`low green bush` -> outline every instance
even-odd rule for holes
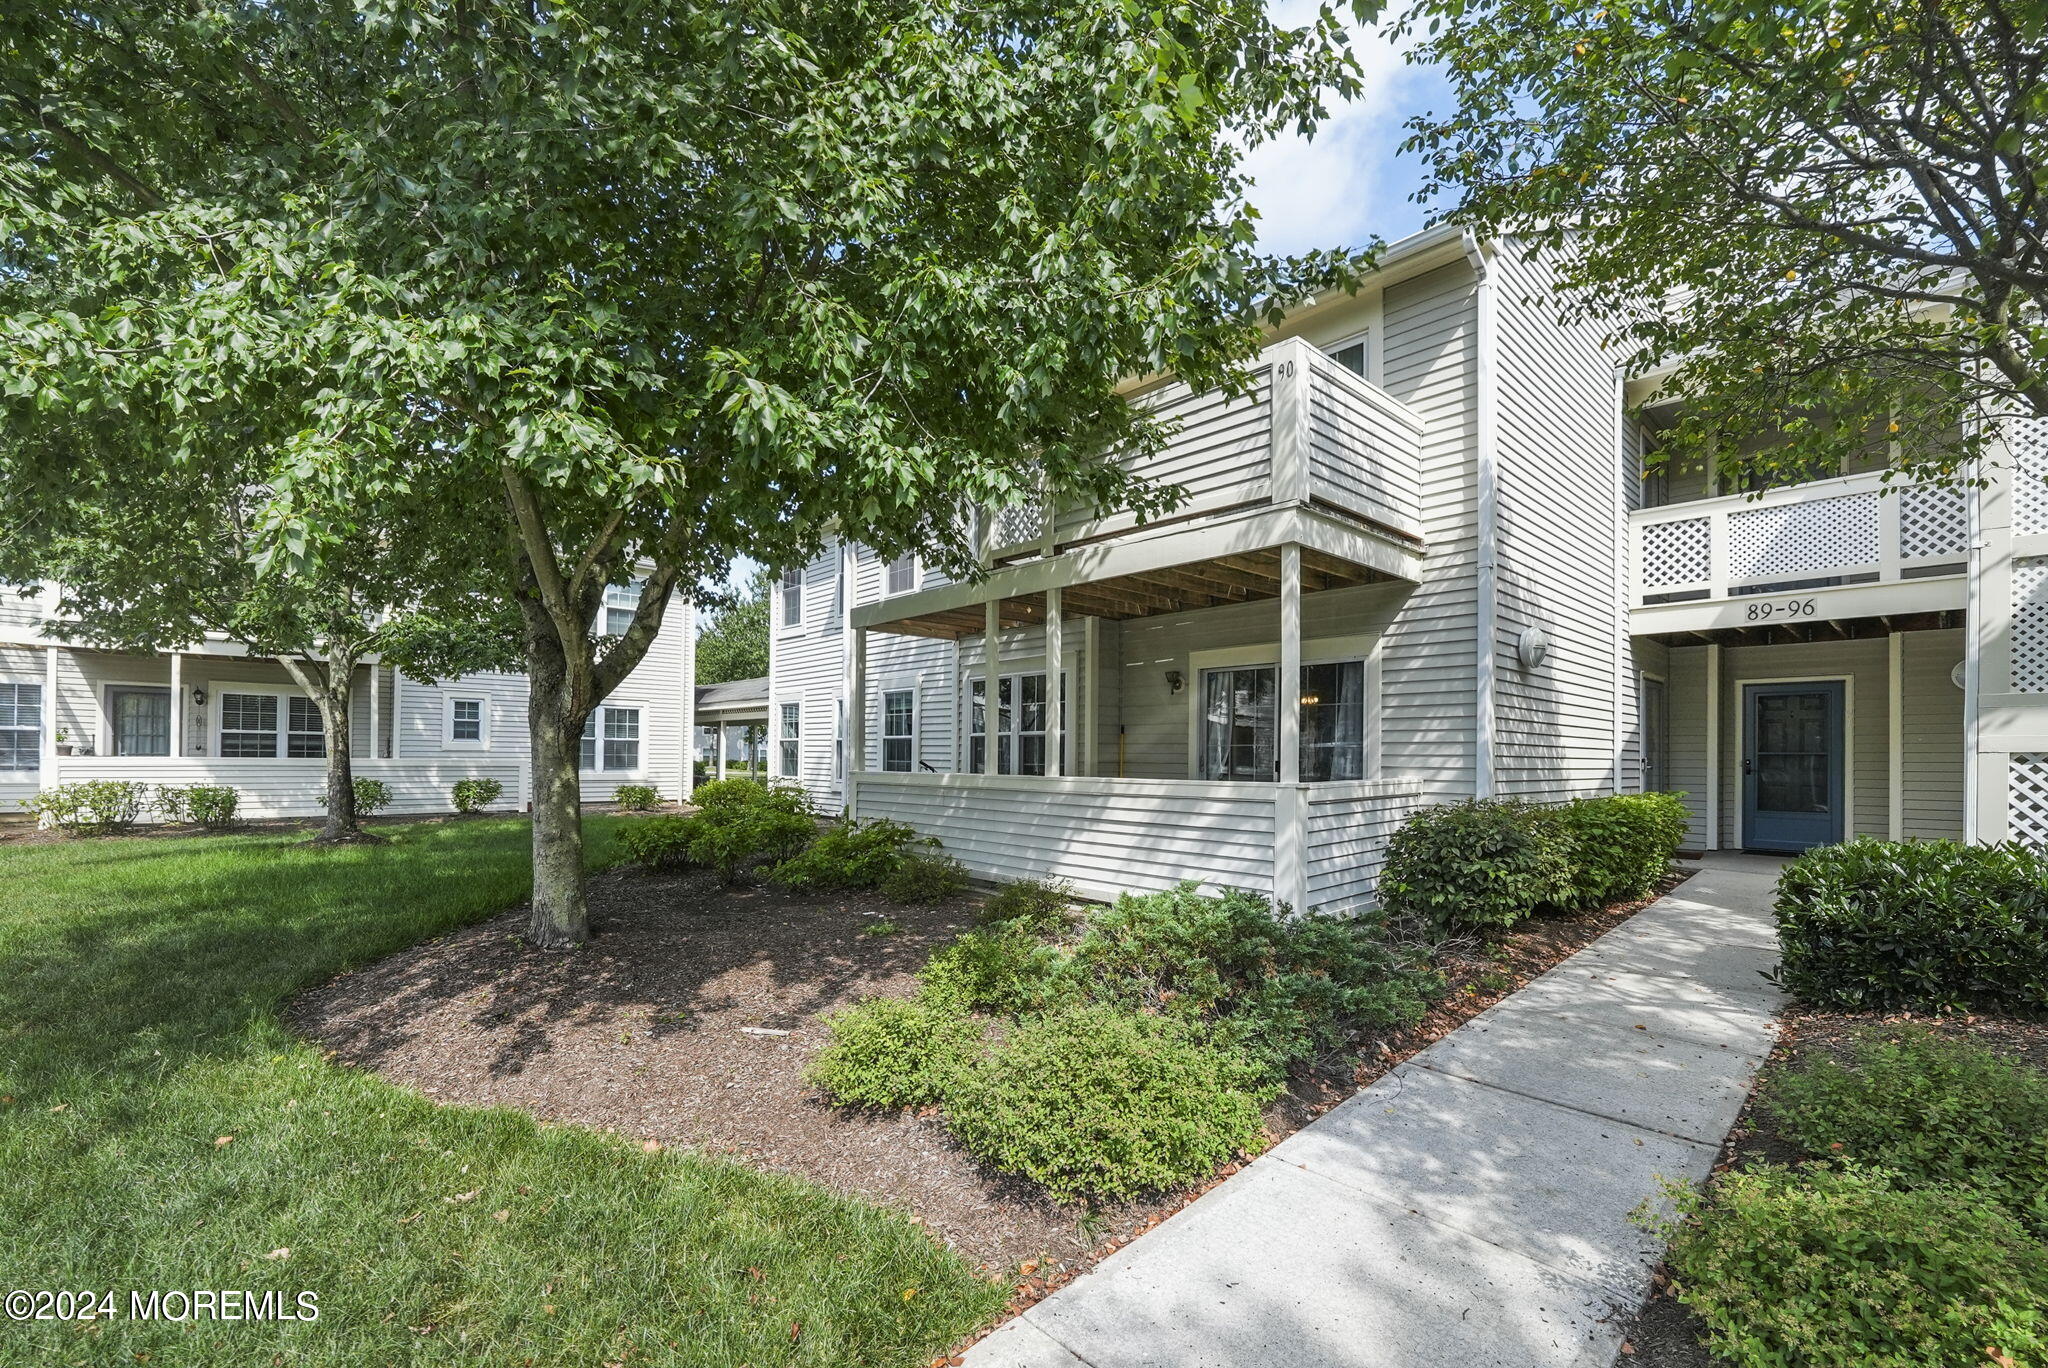
[[[153,790],[152,805],[165,822],[192,823],[212,830],[232,824],[238,808],[238,793],[233,787],[204,785],[183,786],[159,785]]]
[[[645,811],[654,809],[661,801],[658,791],[653,786],[636,784],[623,784],[615,788],[613,800],[618,807],[628,811]]]
[[[772,804],[702,811],[686,820],[690,826],[689,854],[691,862],[715,868],[722,882],[732,885],[757,866],[776,866],[796,856],[818,834],[814,817]]]
[[[877,888],[898,869],[910,848],[921,840],[910,826],[887,820],[860,821],[849,819],[830,826],[797,855],[769,872],[769,881],[793,890],[853,891]]]
[[[502,782],[494,778],[474,778],[455,781],[451,791],[452,802],[456,811],[467,814],[481,812],[499,799],[503,792]]]
[[[1011,1015],[1040,1011],[1058,1003],[1078,1001],[1081,989],[1068,955],[1021,932],[995,928],[963,934],[931,956],[918,976],[926,994],[963,1010],[976,1009]]]
[[[1391,837],[1377,887],[1381,906],[1391,915],[1415,918],[1443,932],[1498,934],[1544,906],[1567,902],[1573,894],[1572,838],[1557,810],[1507,800],[1474,800],[1419,809]]]
[[[124,830],[133,826],[152,797],[148,784],[115,780],[93,780],[53,786],[21,800],[21,806],[43,822],[71,834],[96,835]]]
[[[1947,841],[1897,843],[1858,838],[1845,844],[1808,850],[1785,870],[1777,886],[1776,912],[1782,951],[1778,982],[1809,1004],[1864,1010],[1922,1009],[2039,1011],[2048,1006],[2048,855],[2020,845],[1973,846]]]
[[[2002,1202],[2037,1231],[2048,1234],[2048,1077],[1974,1042],[1949,1039],[1921,1026],[1872,1027],[1863,1030],[1850,1047],[1846,1064],[1821,1055],[1768,1073],[1761,1086],[1763,1100],[1781,1132],[1814,1156],[1839,1158],[1889,1170],[1906,1186],[1948,1184],[1978,1187]]]
[[[831,1040],[812,1060],[806,1071],[806,1080],[842,1104],[890,1108],[928,1105],[940,1102],[960,1079],[981,1036],[981,1025],[949,1003],[927,994],[908,1000],[880,998],[865,1000],[829,1018]]]
[[[816,815],[806,791],[795,785],[771,784],[744,778],[734,778],[703,783],[693,791],[691,801],[705,812],[747,808],[775,810],[809,816]]]
[[[352,784],[355,810],[358,817],[369,817],[390,806],[395,799],[395,794],[388,782],[376,779],[354,778]]]
[[[1202,1179],[1239,1154],[1257,1152],[1267,1143],[1260,1110],[1272,1094],[1238,1052],[1206,1043],[1177,1021],[1093,1004],[1026,1019],[970,1066],[945,1096],[949,1128],[967,1151],[998,1169],[1030,1177],[1059,1201],[1127,1199]]]
[[[933,904],[955,897],[966,891],[969,881],[968,871],[960,861],[935,850],[912,850],[904,854],[897,866],[882,882],[879,890],[885,898],[900,904]]]
[[[1669,1191],[1680,1219],[1661,1228],[1673,1240],[1668,1256],[1678,1299],[1706,1321],[1708,1347],[1739,1368],[1902,1368],[2048,1361],[2048,1251],[1989,1197],[1967,1188],[1896,1188],[1880,1170],[1760,1167],[1726,1173],[1706,1195],[1675,1186]]]
[[[1558,809],[1558,816],[1571,840],[1571,903],[1584,907],[1601,907],[1614,902],[1639,899],[1650,893],[1668,870],[1687,833],[1689,818],[1680,795],[1671,793],[1620,794],[1576,800]]]
[[[983,903],[979,918],[987,924],[1006,924],[1037,935],[1057,934],[1068,927],[1074,915],[1075,893],[1062,881],[1033,879],[1004,883]]]
[[[616,837],[628,860],[650,871],[667,871],[691,865],[690,845],[698,821],[694,816],[671,815],[642,819],[623,825]]]

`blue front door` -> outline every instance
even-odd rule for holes
[[[1844,685],[1838,682],[1745,685],[1744,706],[1743,808],[1745,848],[1790,853],[1841,841],[1844,836]]]

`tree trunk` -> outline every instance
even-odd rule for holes
[[[539,631],[530,630],[528,644],[529,685],[529,721],[532,797],[532,865],[533,883],[529,939],[541,949],[563,949],[588,940],[588,909],[584,885],[579,760],[581,735],[587,710],[576,710],[567,667],[558,645]]]
[[[325,821],[314,841],[320,844],[338,844],[378,840],[360,827],[353,790],[351,716],[353,693],[353,673],[359,661],[353,654],[333,653],[322,665],[281,656],[280,663],[319,709],[325,736]]]

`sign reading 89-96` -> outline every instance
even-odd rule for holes
[[[1811,597],[1767,600],[1749,603],[1746,608],[1746,620],[1753,622],[1766,622],[1814,617],[1816,613],[1817,601]]]

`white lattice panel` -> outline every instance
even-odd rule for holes
[[[1905,488],[1898,496],[1900,502],[1900,554],[1905,559],[1960,556],[1967,552],[1968,536],[1967,493],[1961,487],[1928,487]]]
[[[2012,457],[2013,507],[2013,531],[2021,535],[2048,532],[2048,419],[2011,419],[2006,431]]]
[[[2011,675],[2014,691],[2034,693],[2048,692],[2048,557],[2016,558],[2012,563]]]
[[[1876,565],[1879,557],[1879,494],[1872,492],[1740,510],[1728,516],[1727,574],[1735,580],[1788,578]]]
[[[2009,756],[2007,831],[2010,839],[2035,845],[2048,845],[2048,756],[2040,753],[2015,753]]]
[[[1706,517],[1645,525],[1642,530],[1642,583],[1646,589],[1657,589],[1673,585],[1687,585],[1705,581],[1710,575],[1710,522]]]
[[[998,549],[1041,540],[1045,530],[1045,514],[1043,505],[1035,502],[997,511],[994,532],[994,544]]]

